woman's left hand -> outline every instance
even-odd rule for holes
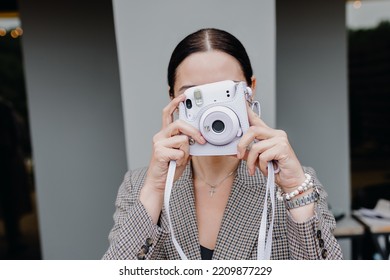
[[[288,140],[286,132],[273,129],[266,125],[248,106],[248,114],[250,127],[240,140],[238,146],[238,150],[237,157],[247,161],[248,170],[251,175],[254,175],[256,166],[258,166],[264,175],[268,176],[267,166],[269,161],[274,161],[278,166],[279,172],[275,174],[275,182],[282,188],[284,192],[288,192],[300,185],[306,180],[303,169]]]

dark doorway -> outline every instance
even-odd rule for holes
[[[24,80],[23,61],[21,47],[23,32],[19,19],[16,0],[8,0],[0,2],[0,135],[0,259],[41,259],[40,243],[35,198],[34,172],[30,139],[28,111]]]
[[[351,194],[352,209],[368,208],[372,210],[380,199],[390,200],[390,75],[390,16],[388,12],[390,8],[390,1],[350,1],[347,6],[349,95],[351,164]],[[387,259],[377,247],[387,247],[389,235],[381,236],[383,242],[380,246],[375,235],[370,234],[370,230],[366,230],[366,234],[363,241],[362,252],[363,259]]]

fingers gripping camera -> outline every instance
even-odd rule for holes
[[[207,142],[206,144],[202,145],[194,142],[190,147],[190,154],[196,156],[219,155],[232,155],[237,154],[237,145],[239,140],[249,127],[246,103],[246,96],[251,93],[250,88],[243,82],[236,82],[228,80],[214,83],[197,86],[187,89],[184,93],[186,96],[186,100],[179,104],[179,119],[183,120],[198,129]]]

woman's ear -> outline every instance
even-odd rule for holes
[[[251,79],[251,86],[253,97],[255,96],[256,90],[257,81],[255,76],[252,76]]]

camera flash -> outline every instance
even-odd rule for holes
[[[203,105],[203,101],[202,94],[200,89],[195,89],[194,92],[195,104],[199,107]]]

